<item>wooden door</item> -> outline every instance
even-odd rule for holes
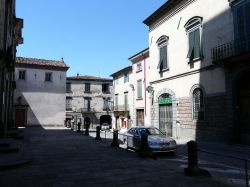
[[[15,111],[16,127],[18,127],[25,126],[26,124],[26,109],[16,109]]]

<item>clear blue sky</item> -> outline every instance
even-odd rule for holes
[[[16,0],[16,16],[24,19],[24,28],[23,30],[24,44],[17,47],[17,56],[47,59],[55,60],[59,60],[63,57],[66,64],[71,66],[66,75],[71,76],[78,74],[82,75],[89,75],[107,77],[111,74],[131,64],[127,58],[148,47],[148,27],[141,22],[150,15],[163,4],[167,0],[70,0]]]

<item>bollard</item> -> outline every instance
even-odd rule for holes
[[[86,124],[85,127],[85,136],[89,136],[89,124]]]
[[[82,123],[78,122],[77,127],[78,127],[77,132],[80,132],[81,130],[81,124]]]
[[[114,130],[113,133],[113,140],[111,144],[112,147],[119,147],[118,138],[118,130]]]
[[[145,158],[148,157],[155,158],[152,153],[149,147],[148,142],[148,134],[146,133],[142,133],[141,136],[140,146],[140,150],[138,151],[138,155],[141,157]]]
[[[206,170],[202,169],[198,167],[198,159],[197,146],[197,142],[193,141],[189,141],[187,144],[188,152],[188,167],[184,169],[184,173],[189,176],[206,176],[211,177],[210,173]]]
[[[96,136],[95,140],[101,140],[100,133],[100,128],[101,130],[100,126],[97,126],[96,129]]]

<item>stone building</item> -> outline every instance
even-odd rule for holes
[[[63,126],[65,118],[65,103],[66,81],[66,73],[69,67],[63,61],[46,60],[42,59],[17,57],[16,60],[15,76],[16,78],[16,87],[14,100],[15,108],[15,117],[17,126],[40,126],[44,127],[59,126]]]
[[[132,66],[128,66],[112,74],[114,87],[114,99],[113,120],[113,128],[121,131],[125,131],[132,126],[136,126],[135,101],[136,97],[135,88],[136,85],[134,85],[132,73]]]
[[[13,95],[15,87],[14,73],[15,69],[16,46],[23,43],[22,33],[23,21],[22,19],[16,18],[15,11],[15,0],[0,0],[0,136],[1,138],[5,137],[7,129],[14,126],[13,109]]]
[[[149,76],[150,78],[149,70],[150,66],[149,61],[149,49],[147,48],[132,56],[128,59],[132,62],[132,74],[133,80],[131,80],[134,87],[134,97],[135,95],[134,102],[134,107],[136,108],[133,108],[135,117],[136,121],[135,119],[134,125],[139,126],[150,126],[150,107],[146,107],[150,104],[149,92],[148,91],[146,91],[150,89],[149,84]]]
[[[201,0],[169,0],[164,4],[143,22],[149,27],[150,78],[150,84],[152,88],[151,98],[154,102],[150,104],[151,112],[151,123],[158,127],[168,135],[180,139],[187,140],[191,139],[226,142],[238,142],[250,144],[250,127],[249,123],[250,109],[249,105],[250,101],[249,73],[250,69],[249,59],[250,45],[249,35],[250,31],[250,0],[211,0],[207,1]]]
[[[112,99],[113,88],[112,79],[98,77],[92,76],[82,76],[79,75],[75,76],[67,77],[66,90],[66,108],[67,114],[66,119],[68,123],[72,122],[77,123],[79,122],[83,124],[90,123],[90,127],[92,128],[103,123],[107,123],[111,125],[112,121],[111,122],[111,118],[113,103],[113,97]]]

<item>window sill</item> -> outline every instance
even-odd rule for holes
[[[190,61],[190,59],[188,59],[188,64],[191,64],[196,62],[201,61],[205,58],[203,57],[199,57]]]
[[[112,92],[101,92],[104,94],[110,94]]]
[[[167,69],[160,70],[159,73],[161,73],[169,71],[169,68],[165,68]]]
[[[138,70],[138,71],[135,72],[137,73],[142,72],[142,70]]]
[[[91,94],[93,92],[89,91],[84,91],[84,93]]]
[[[137,98],[136,100],[143,100],[142,96],[141,98]]]

